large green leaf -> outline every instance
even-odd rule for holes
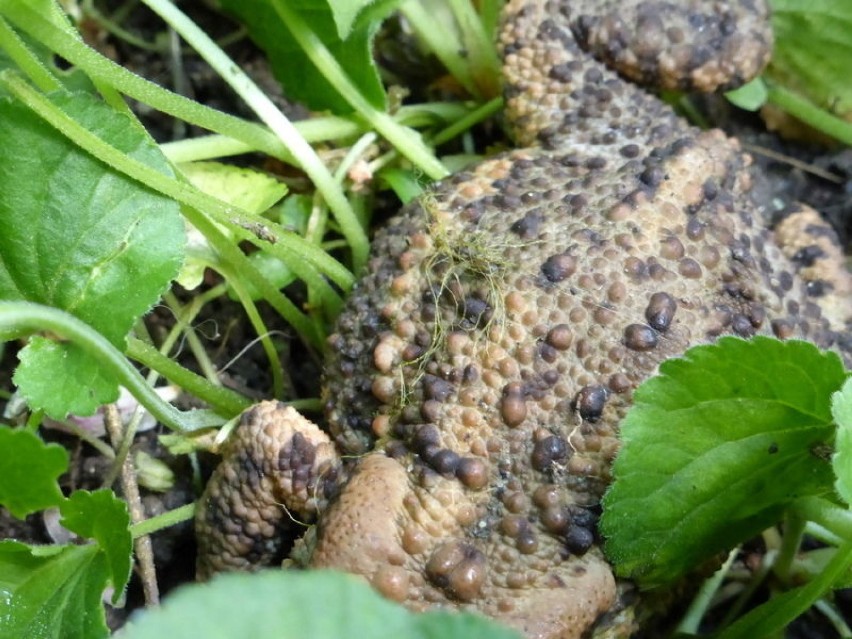
[[[0,639],[100,639],[108,635],[101,598],[108,579],[104,556],[95,545],[73,546],[30,546],[16,541],[4,540],[0,542],[0,592],[4,593],[0,601]]]
[[[748,341],[730,337],[688,350],[682,358],[662,363],[659,376],[646,381],[635,393],[634,405],[621,425],[622,447],[613,467],[614,482],[604,499],[602,530],[607,539],[605,550],[621,575],[637,578],[646,586],[670,582],[709,557],[755,535],[778,518],[783,508],[799,497],[832,491],[833,470],[824,452],[834,437],[829,398],[844,382],[845,371],[837,354],[823,353],[810,343],[758,337]]]
[[[207,639],[346,639],[352,637],[368,637],[372,639],[518,639],[516,633],[477,616],[444,612],[416,615],[383,598],[358,577],[325,571],[298,572],[276,570],[255,574],[223,574],[207,584],[185,586],[169,597],[160,609],[138,612],[120,635],[122,639],[193,639],[200,637]]]
[[[852,3],[847,0],[772,0],[773,16],[773,27],[776,37],[776,45],[768,75],[780,83],[797,90],[819,106],[830,110],[842,116],[848,114],[852,108],[852,84],[849,80],[852,63]]]
[[[183,257],[184,229],[177,204],[116,172],[84,152],[21,103],[3,98],[0,102],[0,143],[5,159],[0,165],[0,299],[27,300],[65,309],[92,326],[123,351],[126,336],[135,321],[155,303],[177,272]],[[92,370],[98,367],[82,363],[83,352],[62,345],[54,349],[43,348],[20,367],[15,381],[33,408],[44,408],[51,417],[63,418],[66,413],[91,414],[99,404],[117,397],[116,384],[94,374],[63,407],[58,405],[50,390],[50,380],[72,382],[80,369]],[[83,126],[128,155],[172,176],[169,165],[152,140],[129,118],[87,94],[59,92],[50,97],[54,103]]]

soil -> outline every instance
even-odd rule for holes
[[[760,119],[732,109],[720,100],[700,100],[711,121],[739,136],[771,177],[773,190],[784,194],[784,198],[803,201],[824,212],[847,243],[852,235],[852,150],[834,150],[785,142],[767,131]],[[166,51],[144,51],[110,35],[93,20],[85,21],[83,31],[90,44],[134,72],[210,106],[248,118],[253,117],[218,76],[187,48],[183,50],[181,71],[175,69]],[[238,304],[223,297],[208,304],[195,324],[214,365],[221,368],[233,361],[221,375],[225,384],[255,399],[271,397],[271,382],[266,359],[259,344],[250,345],[256,337]],[[395,22],[391,21],[377,40],[382,48],[378,56],[390,77],[414,87],[431,87],[441,92],[441,70],[433,60],[423,59]],[[146,515],[151,516],[193,501],[200,484],[186,456],[172,456],[158,440],[159,429],[138,435],[132,451],[143,450],[165,462],[175,472],[176,484],[164,494],[142,489]],[[286,324],[272,310],[263,308],[263,316],[270,330],[280,332],[276,339],[285,367],[289,398],[318,397],[321,362],[295,338]],[[154,557],[161,595],[194,578],[194,541],[190,521],[153,535]],[[100,488],[111,466],[93,447],[58,431],[43,429],[43,436],[68,448],[72,469],[61,481],[63,489]],[[291,118],[306,117],[306,111],[285,101],[266,64],[262,53],[245,37],[228,46],[227,52],[268,91]],[[19,522],[0,507],[0,538],[13,538],[32,543],[53,543],[40,513]],[[239,26],[199,0],[180,2],[181,8],[214,38],[222,38],[234,33]],[[198,132],[159,113],[136,105],[140,118],[158,142],[194,136]],[[151,43],[164,41],[162,22],[140,4],[122,19],[122,28]],[[812,612],[799,619],[788,631],[788,636],[803,639],[827,639],[835,634],[822,615]],[[130,611],[144,604],[139,579],[135,574],[128,589],[125,608],[109,608],[109,627],[120,628]],[[0,389],[10,394],[15,390],[11,380],[19,344],[9,343],[0,353]],[[174,322],[169,310],[158,306],[146,321],[155,342]],[[476,135],[482,149],[493,142],[500,126],[494,121],[481,127]],[[384,219],[395,207],[392,197],[379,195],[376,219]],[[852,591],[841,592],[837,600],[847,618],[852,620]],[[107,16],[125,3],[112,1],[94,3]],[[289,171],[290,188],[303,188],[307,183],[304,177]],[[186,351],[179,358],[182,365],[195,370],[195,361]],[[744,561],[760,556],[763,550],[759,544],[749,548]],[[201,456],[202,475],[208,471],[214,459]],[[298,303],[303,292],[296,287],[286,292]],[[195,292],[176,290],[179,299],[188,300]],[[251,157],[240,160],[260,165],[262,158]],[[829,178],[814,175],[813,167],[830,174]],[[212,274],[206,285],[217,284]],[[424,97],[413,92],[411,100]]]

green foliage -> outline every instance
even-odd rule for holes
[[[762,78],[757,78],[734,90],[728,92],[724,95],[739,108],[751,111],[755,111],[762,107],[766,101],[768,96],[768,91],[765,83]]]
[[[113,584],[115,602],[120,597],[130,576],[132,544],[127,505],[110,490],[76,491],[64,499],[56,480],[68,468],[68,457],[65,449],[55,444],[47,444],[32,432],[0,427],[0,504],[17,517],[22,518],[35,511],[58,505],[64,527],[83,538],[93,539],[93,543],[81,546],[32,546],[8,540],[0,542],[0,590],[6,592],[8,599],[0,603],[0,639],[24,637],[48,638],[83,637],[87,638],[106,636],[101,597],[108,582]]]
[[[832,463],[836,479],[835,486],[838,493],[848,505],[852,506],[852,378],[848,378],[842,388],[832,396],[832,414],[837,427]]]
[[[95,540],[105,556],[110,579],[115,588],[113,602],[118,600],[130,576],[131,569],[132,539],[129,528],[130,519],[126,503],[109,490],[102,489],[94,492],[82,490],[76,491],[60,505],[61,523],[65,528],[83,537]]]
[[[477,616],[442,612],[414,614],[380,596],[359,578],[327,571],[296,572],[292,571],[269,571],[254,575],[238,574],[220,575],[208,584],[185,586],[171,596],[161,608],[138,613],[120,634],[121,639],[194,639],[199,636],[208,639],[344,639],[350,637],[368,637],[372,639],[438,639],[518,639],[516,633]]]
[[[614,482],[605,497],[602,530],[607,539],[606,549],[621,575],[635,578],[646,586],[670,583],[704,560],[757,534],[780,518],[782,511],[799,497],[829,493],[832,483],[832,466],[815,452],[831,444],[834,432],[829,397],[845,380],[845,370],[835,353],[823,353],[810,343],[757,337],[748,341],[726,336],[713,345],[693,347],[681,358],[662,363],[659,376],[646,381],[635,393],[633,407],[621,425],[622,448],[613,468]]]
[[[773,18],[772,23],[777,42],[768,74],[772,80],[802,94],[815,104],[842,116],[852,110],[852,86],[849,82],[849,71],[852,66],[852,40],[849,36],[852,31],[852,3],[847,1],[827,0],[772,0]]]
[[[195,187],[206,193],[255,213],[263,213],[284,196],[288,190],[285,185],[271,177],[257,171],[216,162],[192,162],[179,165],[181,171]]]
[[[0,100],[0,147],[16,162],[3,162],[0,174],[0,298],[27,300],[67,310],[94,327],[120,350],[133,323],[155,303],[175,275],[182,259],[184,231],[177,204],[103,165],[66,138],[19,101]],[[32,407],[44,409],[49,416],[62,419],[69,413],[91,415],[99,406],[117,398],[117,383],[100,374],[98,363],[74,345],[39,340],[21,352],[15,382]],[[58,92],[51,95],[52,102],[94,134],[132,157],[166,174],[173,175],[165,159],[147,135],[128,118],[86,94]],[[62,379],[75,387],[56,392]]]
[[[298,15],[327,49],[368,101],[377,109],[385,109],[386,95],[372,55],[371,44],[380,23],[376,16],[389,10],[395,2],[367,0],[330,2],[326,0],[299,0],[287,2],[287,7]],[[329,110],[341,114],[352,113],[352,107],[327,80],[322,70],[317,68],[300,44],[276,7],[276,2],[284,0],[220,0],[221,6],[238,17],[248,26],[251,36],[266,52],[275,74],[290,98],[299,101],[316,110]]]
[[[47,508],[58,505],[63,498],[57,480],[68,468],[68,454],[64,448],[55,444],[47,444],[32,432],[0,426],[0,505],[8,509],[15,517],[23,518],[32,513]]]
[[[4,594],[0,607],[0,639],[99,639],[108,635],[101,598],[108,581],[108,570],[105,556],[94,544],[78,546],[28,546],[17,541],[3,540],[0,544],[0,589]]]
[[[205,236],[193,249],[196,283],[205,268],[215,269],[242,303],[258,335],[268,332],[251,300],[267,300],[313,347],[322,348],[323,320],[333,316],[354,275],[324,251],[330,247],[351,253],[353,272],[364,262],[367,235],[343,194],[344,177],[332,175],[304,141],[268,113],[267,97],[240,93],[270,129],[213,110],[169,92],[126,71],[87,46],[52,0],[0,0],[0,149],[0,314],[4,339],[41,331],[24,350],[14,379],[30,406],[53,416],[88,413],[116,396],[116,376],[161,421],[180,431],[211,423],[209,413],[194,419],[150,398],[141,377],[123,356],[127,334],[164,291],[180,266],[186,220]],[[833,489],[849,503],[852,413],[849,385],[827,402],[844,375],[837,359],[805,345],[722,340],[722,351],[696,350],[684,361],[664,364],[662,377],[637,392],[637,410],[627,419],[625,452],[615,470],[620,478],[607,498],[603,530],[614,533],[608,547],[624,560],[619,569],[653,583],[673,578],[698,561],[786,515],[814,521],[836,538],[849,538],[849,512],[837,506]],[[341,147],[373,129],[392,150],[370,164],[404,200],[417,196],[420,175],[439,178],[447,172],[428,147],[460,133],[493,111],[459,107],[451,118],[440,104],[386,111],[387,99],[369,49],[382,18],[398,3],[422,46],[436,55],[472,97],[483,98],[498,93],[497,59],[492,44],[500,0],[468,2],[373,0],[221,0],[244,19],[253,37],[265,48],[288,92],[308,105],[358,117],[324,118],[346,133],[314,139]],[[120,597],[131,569],[131,537],[127,508],[111,491],[77,492],[63,500],[56,481],[67,465],[67,454],[28,431],[0,428],[0,503],[17,516],[59,505],[65,527],[92,541],[83,545],[43,547],[0,541],[0,637],[106,637],[102,599],[108,583]],[[507,637],[515,635],[471,616],[442,613],[414,616],[376,596],[360,582],[334,575],[235,576],[180,591],[162,610],[140,614],[124,636],[306,636]],[[753,84],[738,95],[753,107],[777,90],[770,82],[785,80],[820,103],[846,108],[849,15],[848,2],[775,0],[779,51],[768,81]],[[284,192],[277,180],[222,165],[183,163],[179,176],[125,106],[124,95],[220,134],[204,140],[205,159],[258,151],[303,169],[317,186],[270,208]],[[757,636],[781,627],[835,584],[849,584],[849,549],[823,548],[794,567],[811,581],[731,626],[725,638]],[[216,385],[181,373],[165,352],[143,363],[170,376],[225,415],[238,412],[244,398],[216,396]],[[306,283],[305,313],[278,290],[298,279]],[[175,21],[168,23],[211,60],[211,44],[198,46]],[[218,71],[226,81],[239,73],[228,57]],[[408,157],[414,168],[391,165],[395,153]],[[59,72],[53,59],[67,60],[71,72]],[[173,3],[150,0],[165,15]],[[415,126],[431,136],[425,144]],[[748,379],[736,377],[745,365]]]
[[[754,609],[717,635],[715,639],[753,639],[757,637],[779,636],[792,621],[808,610],[821,595],[836,586],[836,581],[852,567],[852,540],[833,553],[831,561],[822,572],[806,584],[778,595],[765,604]]]

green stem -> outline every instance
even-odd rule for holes
[[[216,386],[203,377],[186,369],[148,344],[135,338],[128,339],[127,356],[144,365],[155,370],[167,379],[181,388],[209,404],[218,413],[228,418],[235,416],[241,412],[251,404],[250,400],[231,390],[221,386]]]
[[[790,509],[786,514],[781,548],[774,566],[775,572],[784,583],[788,583],[792,566],[800,547],[805,528],[806,521],[796,509]]]
[[[349,243],[352,251],[354,269],[357,273],[365,263],[369,247],[367,236],[347,200],[340,184],[334,180],[331,174],[308,143],[304,140],[290,121],[241,69],[226,55],[224,51],[171,2],[160,0],[141,0],[181,35],[246,102],[264,123],[272,130],[291,152],[322,194],[336,218],[342,233]]]
[[[439,132],[431,139],[431,143],[437,146],[453,138],[482,121],[490,117],[502,109],[503,105],[503,99],[499,97],[491,100],[486,103],[479,106],[462,117],[453,121],[450,125]]]
[[[846,144],[852,144],[852,125],[818,107],[808,100],[789,90],[767,81],[768,93],[768,101],[812,127]]]
[[[677,631],[686,634],[696,634],[701,621],[709,608],[712,601],[740,550],[738,546],[730,552],[725,562],[710,578],[705,580],[700,589],[690,604],[686,613],[677,627]]]
[[[48,331],[75,343],[84,351],[99,362],[103,369],[113,375],[117,382],[124,387],[159,421],[175,431],[185,432],[222,423],[222,419],[209,411],[181,412],[162,400],[146,382],[142,376],[106,338],[76,317],[58,309],[29,302],[14,302],[2,301],[0,305],[0,336],[7,339],[12,335],[20,335],[38,331]]]
[[[235,293],[239,299],[253,328],[257,334],[269,362],[269,366],[273,384],[273,397],[282,398],[284,393],[283,368],[279,355],[271,338],[268,330],[257,308],[242,281],[237,277],[231,275],[228,279]],[[228,275],[223,270],[223,275]]]
[[[406,157],[433,179],[439,179],[448,175],[448,171],[438,160],[415,131],[398,125],[388,114],[378,110],[364,97],[320,39],[302,18],[288,3],[281,0],[272,0],[273,6],[291,34],[315,66],[319,69],[323,76],[353,108],[363,118]]]
[[[0,0],[0,12],[18,27],[85,72],[93,81],[107,83],[123,93],[154,108],[206,129],[240,140],[253,149],[286,161],[291,157],[283,143],[266,128],[202,105],[192,100],[169,91],[131,72],[106,58],[76,38],[62,30],[22,0]]]
[[[148,535],[177,524],[192,519],[195,512],[195,503],[190,503],[172,510],[168,511],[139,522],[130,526],[130,531],[133,539]]]
[[[12,60],[30,79],[41,91],[48,92],[58,89],[62,86],[48,69],[33,53],[4,19],[0,18],[0,46],[9,56]]]
[[[841,539],[852,540],[852,510],[838,506],[823,498],[815,497],[805,497],[794,502],[790,509],[805,520],[814,522],[836,535]]]
[[[219,255],[225,268],[217,262],[208,264],[217,271],[225,270],[229,273],[239,273],[241,277],[250,282],[267,302],[296,330],[306,343],[320,349],[324,346],[324,336],[320,334],[317,325],[307,317],[262,274],[251,260],[204,215],[192,209],[184,209],[184,215],[208,240]],[[329,302],[329,309],[339,309],[339,302]]]
[[[227,225],[240,239],[249,241],[279,258],[310,286],[313,286],[331,296],[336,295],[315,269],[319,269],[341,287],[350,288],[354,280],[352,274],[320,248],[305,241],[296,234],[262,217],[226,203],[128,156],[81,126],[46,98],[13,74],[0,71],[0,79],[9,91],[51,125],[76,144],[109,166],[158,192],[199,211],[205,211],[218,222]],[[252,229],[262,228],[272,236],[272,240],[261,239]]]
[[[144,51],[160,54],[164,53],[164,47],[155,41],[151,42],[145,40],[126,30],[118,23],[114,21],[100,12],[92,0],[84,0],[83,5],[84,14],[91,19],[104,30],[118,39]]]
[[[161,151],[172,161],[176,163],[218,158],[254,152],[255,148],[242,141],[224,135],[212,134],[160,144]],[[293,123],[302,138],[310,144],[321,142],[350,138],[363,133],[364,127],[348,119],[334,116],[316,117]],[[296,160],[288,152],[284,158],[285,162],[296,164]]]

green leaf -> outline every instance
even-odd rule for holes
[[[329,571],[292,572],[273,570],[254,575],[240,574],[223,574],[206,584],[184,586],[169,597],[161,608],[139,612],[122,633],[123,639],[194,639],[199,636],[208,639],[303,639],[345,639],[351,637],[426,639],[518,639],[517,634],[482,618],[466,614],[436,613],[416,615],[381,597],[359,578]]]
[[[613,467],[614,482],[605,497],[601,528],[607,540],[605,549],[620,575],[636,578],[646,587],[671,582],[704,560],[752,536],[778,519],[785,506],[799,497],[830,492],[833,480],[831,467],[820,453],[833,438],[829,397],[845,380],[844,368],[836,353],[823,353],[810,343],[758,337],[748,341],[728,336],[713,344],[688,349],[683,358],[663,362],[659,376],[648,380],[635,391],[634,404],[621,425],[622,447]]]
[[[764,81],[760,78],[756,78],[737,89],[725,93],[726,98],[733,104],[742,109],[752,111],[756,111],[762,107],[766,101],[768,96],[768,90]]]
[[[832,463],[835,475],[835,488],[847,505],[852,505],[852,376],[844,384],[841,390],[832,395],[831,402],[831,408],[837,429],[835,440],[835,452],[832,458]]]
[[[64,448],[56,444],[47,444],[35,434],[29,431],[0,426],[0,489],[0,505],[4,506],[16,517],[22,519],[31,513],[58,505],[63,499],[57,480],[68,469],[68,455]]]
[[[414,171],[392,167],[381,171],[379,177],[387,183],[403,204],[410,202],[422,194],[424,187],[420,174]]]
[[[108,635],[101,598],[107,582],[107,570],[104,556],[95,545],[73,546],[29,546],[16,541],[4,540],[0,542],[0,590],[3,594],[0,604],[0,639],[100,639]]]
[[[357,16],[364,8],[376,2],[376,0],[328,0],[328,6],[331,11],[337,30],[338,37],[342,40],[346,40],[350,35]]]
[[[210,195],[254,213],[263,213],[286,194],[287,188],[284,184],[269,176],[254,170],[221,163],[204,161],[200,162],[180,163],[179,168],[193,186]]]
[[[104,554],[114,589],[113,603],[118,601],[130,577],[132,549],[132,537],[129,529],[130,519],[127,504],[115,496],[111,490],[102,489],[94,492],[78,490],[60,505],[61,523],[65,528],[83,537],[94,539]]]
[[[20,363],[13,376],[13,381],[26,397],[31,406],[44,410],[47,415],[56,419],[63,419],[67,414],[92,415],[100,405],[116,401],[119,396],[119,390],[114,378],[105,375],[98,361],[87,355],[78,345],[71,343],[59,343],[40,336],[33,336],[27,346],[18,353]]]
[[[154,304],[177,272],[182,259],[184,232],[178,204],[145,188],[86,154],[19,102],[4,99],[0,101],[0,145],[7,160],[0,164],[0,299],[27,300],[67,310],[96,329],[123,351],[126,335],[136,320]],[[53,102],[92,132],[134,158],[172,176],[169,164],[151,139],[130,119],[87,94],[59,92],[50,95]],[[33,408],[44,408],[52,418],[62,418],[73,408],[57,411],[56,403],[40,389],[49,388],[48,379],[67,380],[84,365],[79,362],[82,353],[63,345],[64,357],[52,356],[50,369],[42,368],[46,363],[35,358],[32,365],[41,367],[22,378],[30,382],[42,375],[38,389],[25,385],[19,387]],[[81,399],[90,415],[97,400]],[[100,387],[100,396],[113,394]]]
[[[315,110],[330,110],[339,114],[351,114],[352,108],[327,81],[298,44],[274,8],[272,0],[220,0],[221,6],[238,17],[246,25],[253,40],[266,52],[275,75],[290,98]],[[384,110],[386,102],[386,94],[372,56],[372,41],[380,23],[380,18],[365,19],[377,12],[367,11],[361,19],[353,22],[360,11],[333,10],[328,0],[287,0],[287,6],[298,14],[328,49],[366,99],[378,109]],[[359,0],[359,4],[366,6],[372,2]],[[335,4],[342,8],[344,0]],[[390,3],[378,3],[383,6]]]
[[[842,116],[852,109],[852,86],[849,82],[849,70],[852,66],[852,39],[848,38],[852,30],[852,2],[833,0],[772,0],[773,15],[772,22],[776,38],[776,44],[767,74],[777,82],[799,92],[813,102]]]
[[[836,580],[842,576],[852,564],[852,542],[848,542],[836,550],[832,561],[828,563],[825,570],[805,585],[779,595],[762,605],[754,609],[717,635],[715,639],[753,639],[759,637],[780,636],[790,623],[810,608],[814,603],[834,586]]]

